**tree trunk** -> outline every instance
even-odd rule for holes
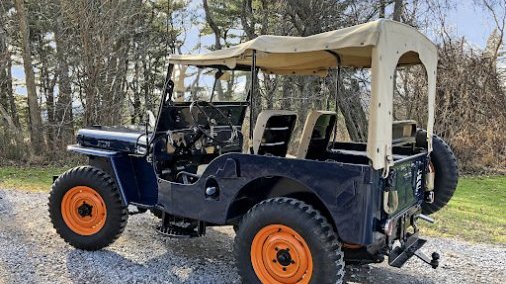
[[[6,87],[7,93],[7,98],[9,103],[11,116],[14,123],[17,128],[21,128],[21,126],[18,112],[17,111],[17,107],[15,103],[13,87],[12,68],[12,61],[9,53],[8,55],[7,74],[7,83]]]
[[[404,3],[403,5],[403,0],[395,0],[394,3],[394,9],[393,13],[392,18],[394,21],[399,21],[400,23],[402,13],[403,11]]]
[[[207,0],[203,0],[203,5],[205,13],[206,20],[209,25],[213,31],[213,32],[215,36],[215,49],[218,49],[216,50],[222,49],[222,46],[220,40],[221,36],[221,32],[217,24],[216,24],[209,8],[208,2]]]
[[[58,73],[58,80],[59,92],[57,100],[55,103],[55,120],[57,124],[56,134],[57,138],[57,143],[60,147],[73,142],[74,132],[72,101],[72,93],[71,82],[69,76],[69,70],[68,59],[65,50],[67,49],[68,43],[64,38],[65,36],[62,32],[62,22],[61,15],[58,15],[56,20],[55,33],[56,53]]]
[[[8,94],[7,85],[10,83],[8,82],[7,67],[8,67],[7,60],[10,60],[10,55],[9,57],[6,41],[6,36],[3,32],[2,22],[0,22],[0,106],[2,106],[4,110],[8,109],[8,105],[7,92]]]
[[[48,58],[50,56],[47,49],[45,48],[43,40],[41,36],[37,36],[38,40],[38,44],[37,45],[38,49],[35,53],[39,55],[40,68],[39,77],[39,89],[41,94],[46,100],[45,104],[46,106],[47,120],[46,129],[48,149],[51,151],[53,151],[57,149],[55,142],[56,130],[55,115],[54,92],[54,88],[56,84],[56,73],[52,79],[51,77],[51,73],[49,69],[50,64]]]
[[[16,106],[14,100],[13,88],[12,71],[11,72],[12,64],[12,59],[11,54],[8,48],[8,42],[9,36],[7,26],[3,14],[0,18],[0,103],[4,108],[5,111],[9,114],[11,119],[15,126],[19,129],[20,127],[19,115],[18,115]]]
[[[241,18],[240,16],[241,22],[241,24],[245,32],[248,39],[250,40],[257,37],[255,33],[255,24],[253,16],[252,5],[252,0],[244,0],[242,5]],[[249,23],[248,20],[252,20],[252,23]]]
[[[385,14],[386,6],[385,0],[379,0],[379,18],[385,18]]]
[[[32,146],[35,154],[41,154],[45,148],[43,137],[41,113],[38,103],[35,80],[35,75],[32,67],[32,63],[30,41],[30,30],[27,21],[26,13],[24,4],[24,0],[15,0],[15,4],[19,23],[19,27],[21,35],[21,40],[23,60],[26,81],[29,116],[29,128]]]

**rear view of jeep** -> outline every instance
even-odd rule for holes
[[[419,32],[408,26],[388,20],[377,21],[308,37],[262,36],[233,47],[200,55],[172,55],[157,116],[148,120],[144,129],[133,129],[96,127],[79,131],[76,144],[67,149],[89,157],[89,165],[72,169],[55,179],[49,202],[51,219],[58,233],[74,247],[89,250],[98,250],[111,244],[125,228],[128,217],[127,205],[137,206],[139,212],[150,211],[161,219],[157,230],[166,237],[189,238],[204,236],[208,226],[232,225],[236,233],[234,252],[239,273],[245,283],[342,283],[345,263],[366,263],[386,261],[392,266],[400,268],[414,255],[435,269],[439,264],[439,256],[436,251],[427,256],[421,249],[426,242],[419,234],[419,220],[434,222],[429,215],[446,205],[455,190],[458,176],[455,158],[449,146],[433,133],[437,55],[436,46]],[[297,110],[283,109],[254,110],[260,74],[322,78],[331,75],[337,78],[334,109],[308,110],[306,118],[299,118]],[[338,141],[337,133],[339,117],[337,103],[342,66],[369,69],[371,76],[367,142]],[[427,76],[427,121],[395,120],[393,99],[396,66],[423,65]],[[289,149],[295,140],[298,147]]]

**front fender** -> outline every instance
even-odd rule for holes
[[[116,183],[120,190],[125,205],[132,204],[147,206],[154,206],[157,202],[158,192],[156,178],[152,165],[148,163],[145,157],[129,155],[125,153],[109,150],[83,147],[78,145],[70,145],[66,148],[70,151],[85,155],[90,157],[90,164],[102,169],[111,175],[115,179]]]
[[[85,155],[90,156],[107,157],[111,157],[116,156],[121,154],[122,153],[116,151],[108,150],[93,148],[83,147],[77,144],[73,144],[75,145],[68,145],[67,148],[68,151],[74,152]]]

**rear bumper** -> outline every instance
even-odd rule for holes
[[[393,243],[397,240],[402,243],[407,241],[410,236],[418,233],[417,221],[418,217],[421,213],[421,206],[417,204],[411,207],[405,209],[388,218],[383,225],[383,230],[387,238],[387,243],[390,249],[392,247]]]
[[[384,229],[387,236],[388,252],[388,264],[394,267],[401,268],[411,257],[416,256],[433,267],[433,268],[437,268],[439,261],[439,255],[436,253],[432,253],[432,260],[420,251],[420,250],[427,241],[419,237],[418,227],[416,223],[421,213],[421,207],[416,205],[398,214],[394,217],[387,220]],[[395,245],[397,240],[399,245]]]

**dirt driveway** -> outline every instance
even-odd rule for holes
[[[107,249],[96,252],[87,252],[74,249],[62,241],[56,234],[49,221],[47,210],[47,193],[29,193],[21,191],[0,189],[0,283],[188,283],[239,283],[231,251],[234,234],[230,227],[209,229],[206,237],[188,240],[177,240],[164,238],[153,230],[158,220],[149,214],[132,215],[126,230],[120,239]],[[437,239],[431,238],[425,248],[426,252],[439,251],[442,257],[440,269],[434,270],[417,259],[413,259],[402,269],[391,268],[385,264],[358,266],[349,266],[346,271],[346,279],[349,283],[503,283],[506,278],[506,246],[474,244],[448,239]]]

